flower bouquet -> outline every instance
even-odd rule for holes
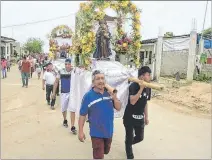
[[[128,53],[129,49],[130,50],[132,42],[131,38],[128,38],[126,34],[124,34],[121,39],[116,40],[114,46],[114,50],[115,50],[117,54],[124,54]]]

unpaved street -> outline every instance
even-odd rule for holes
[[[34,75],[33,79],[30,79],[29,88],[22,88],[21,83],[20,74],[16,67],[12,67],[7,79],[1,79],[1,149],[2,159],[6,159],[17,158],[21,159],[25,158],[30,159],[34,158],[51,159],[88,159],[92,158],[92,153],[91,142],[89,137],[88,124],[86,124],[85,131],[86,131],[87,139],[85,143],[81,143],[75,135],[70,134],[69,129],[62,128],[62,117],[59,105],[59,98],[58,96],[56,110],[50,110],[45,101],[45,93],[42,89],[41,84],[41,80],[37,80],[36,76]],[[139,159],[156,158],[174,158],[207,159],[211,158],[211,119],[194,117],[182,114],[158,105],[154,103],[150,103],[149,108],[150,124],[145,129],[145,137],[143,142],[134,146],[134,150],[135,158]],[[110,159],[125,159],[124,140],[124,129],[121,119],[115,119],[115,131],[111,151],[105,158]]]

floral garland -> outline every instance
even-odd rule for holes
[[[140,39],[141,39],[140,30],[141,25],[140,24],[140,10],[138,9],[137,8],[135,4],[128,0],[124,1],[94,1],[82,3],[80,5],[80,9],[78,13],[77,14],[77,21],[76,34],[78,34],[80,38],[80,41],[82,49],[81,56],[83,64],[84,65],[89,65],[89,61],[84,61],[88,58],[90,58],[90,55],[94,52],[95,48],[95,34],[93,31],[93,25],[95,20],[100,20],[104,18],[105,14],[103,10],[109,7],[113,9],[117,12],[118,15],[125,15],[129,12],[132,16],[132,25],[133,29],[132,36],[132,48],[134,55],[134,61],[137,67],[139,67],[139,58],[138,54],[141,46]],[[117,33],[120,38],[122,37],[124,33],[120,22],[118,22],[117,27]],[[94,12],[93,11],[98,8],[99,10]]]
[[[60,25],[56,27],[51,31],[50,37],[49,35],[48,39],[49,37],[49,43],[50,49],[49,47],[50,54],[49,54],[52,58],[52,55],[55,59],[56,58],[56,54],[55,53],[61,50],[64,50],[69,51],[70,47],[70,46],[66,44],[66,45],[59,46],[57,41],[54,39],[58,37],[67,38],[71,38],[73,34],[72,30],[66,25]],[[58,34],[59,31],[59,36]]]
[[[70,29],[67,25],[60,25],[56,27],[52,30],[50,37],[53,38],[61,37],[64,38],[71,38],[73,34],[72,29],[71,31],[71,27]],[[58,30],[59,32],[63,31],[63,32],[59,34],[61,35],[57,35]]]

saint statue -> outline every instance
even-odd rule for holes
[[[100,20],[99,23],[99,27],[96,34],[96,49],[93,55],[93,58],[102,59],[109,59],[109,56],[113,55],[112,54],[110,46],[110,41],[111,35],[108,28],[107,24],[105,20]]]

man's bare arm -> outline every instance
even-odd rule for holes
[[[80,116],[79,119],[78,123],[79,131],[79,132],[83,132],[84,125],[86,120],[86,116]]]
[[[84,142],[85,138],[86,139],[83,129],[85,122],[86,118],[86,114],[85,116],[80,116],[79,119],[78,123],[79,129],[78,137],[81,142]]]
[[[137,94],[133,95],[130,96],[130,103],[133,105],[135,105],[138,100],[140,97],[144,88],[145,87],[140,87],[140,89]]]
[[[44,91],[45,89],[45,80],[43,78],[42,83],[42,87]]]
[[[114,108],[118,111],[122,110],[121,109],[121,103],[119,99],[117,97],[117,93],[114,93],[108,92],[110,95],[113,101]]]
[[[145,125],[148,125],[149,124],[148,111],[148,104],[146,104],[144,112],[144,119]]]
[[[117,97],[115,100],[114,98],[114,108],[118,111],[122,110],[121,109],[121,103],[119,99],[118,101]]]
[[[59,82],[60,79],[58,78],[56,78],[53,89],[53,95],[56,95],[56,92]]]
[[[145,118],[149,119],[148,118],[148,102],[145,107],[144,112]]]

